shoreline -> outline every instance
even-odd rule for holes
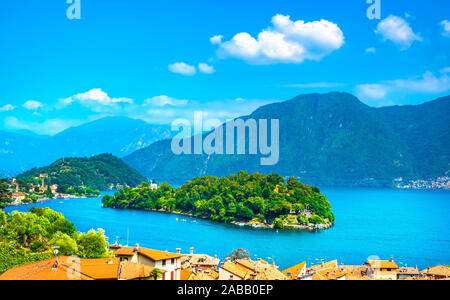
[[[20,203],[15,202],[9,203],[11,204],[6,205],[6,207],[13,206],[29,205],[32,204],[44,202],[51,200],[64,199],[83,199],[90,198],[101,197],[101,194],[93,196],[80,196],[70,195],[62,197],[58,197],[50,198],[47,197],[36,200],[35,202],[25,203],[22,201],[18,202]]]
[[[247,222],[238,221],[226,222],[221,222],[212,220],[206,217],[198,216],[193,215],[192,213],[188,213],[176,211],[169,211],[162,209],[134,209],[136,210],[143,211],[156,212],[168,214],[173,214],[187,216],[192,218],[196,218],[209,221],[218,224],[228,224],[233,225],[237,227],[250,227],[256,229],[281,230],[294,230],[305,231],[325,230],[330,228],[335,224],[329,224],[305,225],[287,225],[282,228],[276,228],[272,225],[263,223],[255,223],[251,221]],[[120,209],[125,210],[129,210],[129,208],[124,208],[108,207],[102,206],[102,208]]]

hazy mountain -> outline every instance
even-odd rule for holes
[[[76,127],[70,128],[54,136],[41,136],[28,133],[8,132],[0,131],[0,176],[14,176],[31,168],[45,166],[62,157],[87,156],[103,153],[111,153],[117,156],[122,157],[134,151],[149,145],[156,141],[170,137],[170,126],[149,124],[141,120],[137,120],[124,117],[107,117]]]
[[[391,185],[392,179],[400,177],[409,179],[432,178],[443,175],[449,170],[450,132],[449,125],[450,107],[449,96],[417,106],[399,106],[380,108],[372,108],[364,104],[351,94],[335,93],[301,95],[285,102],[271,104],[259,108],[249,116],[255,119],[280,119],[280,158],[278,164],[271,166],[260,166],[260,155],[174,155],[171,150],[170,140],[159,141],[124,158],[124,161],[148,177],[164,180],[174,183],[181,183],[195,176],[210,175],[223,176],[242,170],[265,173],[276,172],[282,175],[299,177],[303,182],[316,185],[345,186],[360,186]]]
[[[76,127],[70,128],[54,136],[53,141],[58,145],[65,145],[60,150],[62,155],[79,156],[83,156],[107,152],[117,156],[122,157],[162,139],[170,138],[171,134],[170,126],[164,125],[153,125],[140,120],[123,117],[107,117]]]

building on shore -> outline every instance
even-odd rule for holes
[[[283,274],[290,280],[296,280],[300,279],[304,276],[306,275],[306,261],[305,261],[282,271]]]
[[[450,278],[450,269],[448,266],[444,265],[437,265],[439,266],[429,267],[424,270],[419,273],[421,273],[423,278],[431,280],[446,280]]]
[[[371,279],[378,280],[397,280],[397,273],[399,268],[393,258],[389,260],[381,260],[379,259],[367,261],[363,264],[368,266],[367,274]]]
[[[129,261],[149,266],[160,269],[165,271],[162,278],[164,280],[180,280],[181,276],[180,272],[181,270],[181,259],[182,255],[179,253],[172,253],[167,251],[163,251],[140,247],[138,243],[135,247],[125,247],[120,245],[114,244],[109,247],[114,253],[117,258],[121,261]]]
[[[194,248],[191,246],[189,254],[184,254],[181,258],[181,265],[182,269],[190,269],[194,271],[205,270],[210,270],[217,271],[221,260],[217,258],[217,255],[212,256],[205,254],[194,254]],[[177,249],[177,253],[181,253],[181,249]]]

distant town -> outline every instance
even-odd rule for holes
[[[404,178],[399,178],[394,180],[394,185],[396,188],[403,189],[415,189],[419,190],[432,189],[436,189],[449,190],[450,188],[450,177],[446,176],[442,176],[444,177],[439,177],[435,179],[425,180],[409,180],[409,181],[402,179]]]
[[[301,261],[297,264],[281,271],[275,262],[270,263],[260,258],[252,261],[248,252],[242,248],[236,250],[222,262],[216,255],[201,254],[193,253],[195,248],[191,247],[189,253],[182,254],[180,247],[174,252],[163,251],[140,247],[138,243],[135,247],[123,246],[116,243],[109,246],[111,257],[95,259],[82,259],[72,256],[58,256],[26,265],[16,267],[8,270],[0,276],[0,280],[446,280],[450,279],[450,267],[445,265],[437,265],[420,270],[416,267],[399,267],[393,258],[385,260],[377,259],[370,259],[360,265],[349,265],[339,264],[337,260],[323,261],[319,264],[307,266],[306,261]]]

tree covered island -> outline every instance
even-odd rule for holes
[[[249,174],[243,170],[236,174],[220,178],[211,176],[197,177],[189,181],[180,187],[174,188],[166,183],[161,184],[156,190],[151,188],[148,183],[143,183],[135,188],[125,188],[111,196],[105,195],[103,199],[104,207],[127,209],[139,209],[179,213],[226,223],[232,223],[240,225],[250,225],[254,227],[277,228],[308,229],[327,228],[335,222],[329,201],[320,192],[319,188],[302,184],[292,176],[286,183],[284,178],[277,174],[264,175],[259,173]]]

